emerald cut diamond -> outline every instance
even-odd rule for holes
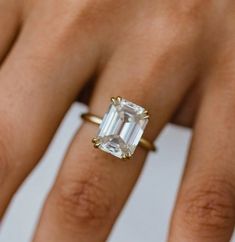
[[[144,108],[122,98],[119,97],[115,98],[111,98],[112,102],[100,125],[99,130],[97,137],[93,139],[96,147],[121,159],[130,158],[133,154],[136,148],[139,143],[142,136],[145,128],[148,122],[149,117],[147,112]]]

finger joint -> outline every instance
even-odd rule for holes
[[[235,220],[235,208],[234,199],[233,188],[232,184],[225,179],[216,179],[214,178],[202,184],[200,184],[200,188],[196,187],[191,188],[183,194],[179,200],[179,209],[184,215],[180,217],[184,220],[183,224],[187,224],[192,230],[199,231],[201,234],[210,235],[212,231],[214,233],[220,233],[225,230],[230,229],[233,224]]]
[[[113,204],[111,195],[103,188],[99,182],[100,178],[96,176],[90,177],[90,176],[83,179],[75,180],[67,180],[62,182],[57,186],[58,202],[58,206],[61,213],[64,219],[65,223],[70,226],[77,225],[85,230],[93,229],[99,227],[103,225],[111,220],[112,212],[112,206]]]

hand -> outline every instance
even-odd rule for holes
[[[106,110],[110,97],[120,95],[149,109],[152,116],[145,136],[152,141],[156,138],[166,123],[173,121],[182,125],[193,126],[194,134],[186,168],[171,225],[168,242],[224,242],[229,240],[233,231],[235,219],[235,79],[235,2],[231,0],[216,1],[192,0],[104,0],[100,1],[90,0],[77,1],[73,0],[0,0],[0,58],[2,63],[0,73],[0,211],[1,217],[15,191],[41,158],[67,110],[91,78],[96,81],[89,106],[91,111],[101,116]],[[139,147],[132,161],[122,162],[103,152],[93,149],[90,141],[97,131],[96,125],[85,123],[73,139],[55,183],[48,197],[33,242],[100,242],[106,240],[114,223],[137,179],[148,153]]]

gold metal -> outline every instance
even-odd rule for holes
[[[101,143],[95,143],[94,146],[94,148],[99,148],[100,144]]]
[[[151,118],[150,117],[149,115],[146,115],[142,118],[147,119]]]
[[[147,111],[146,109],[143,113],[147,115],[149,115],[148,109]]]
[[[100,140],[97,138],[93,138],[92,140],[92,144],[93,143],[95,148],[99,148],[100,144]]]
[[[116,105],[121,102],[122,98],[119,96],[115,97],[111,97],[111,102],[115,105]]]
[[[85,113],[81,115],[81,118],[86,121],[99,125],[102,123],[102,118],[99,117],[93,114],[89,113]],[[154,144],[147,140],[148,139],[142,138],[141,137],[139,144],[142,148],[144,148],[148,150],[155,151],[157,150]],[[100,144],[99,141],[99,139],[95,138],[91,141],[93,142],[95,147],[98,148]],[[125,159],[127,158],[131,158],[130,155],[129,157],[125,157]]]
[[[120,103],[122,99],[120,96],[117,96],[116,100]]]
[[[99,140],[98,138],[93,138],[92,141],[92,143],[96,144]]]
[[[145,119],[149,119],[150,117],[149,113],[146,109],[143,113],[143,118]]]
[[[132,157],[132,155],[128,154],[124,155],[122,157],[123,160],[131,159]]]
[[[115,104],[116,104],[116,98],[112,97],[111,100],[112,103]]]

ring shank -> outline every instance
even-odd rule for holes
[[[89,113],[85,113],[81,115],[81,118],[86,121],[99,125],[102,123],[102,118],[99,117],[93,114]],[[145,138],[141,138],[139,144],[142,148],[152,151],[156,151],[156,149],[155,145],[146,139]]]

